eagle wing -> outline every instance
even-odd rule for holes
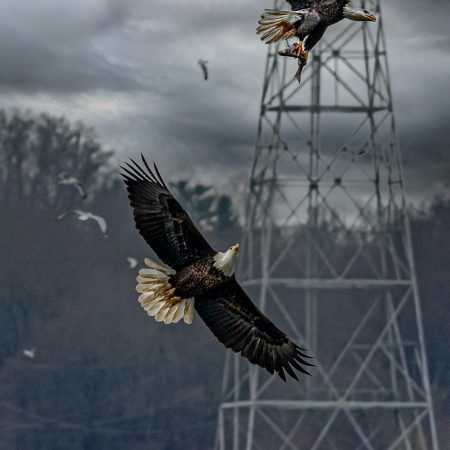
[[[304,373],[309,374],[302,366],[313,366],[304,359],[309,357],[303,353],[301,348],[296,345],[263,314],[253,303],[234,278],[201,296],[195,296],[195,309],[203,320],[220,342],[229,348],[247,358],[251,363],[260,365],[271,373],[276,372],[286,382],[285,371],[292,377],[298,380],[294,369]]]
[[[121,167],[123,171],[122,175],[128,191],[128,195],[133,211],[136,227],[145,240],[155,252],[161,260],[175,270],[178,270],[201,258],[216,254],[195,226],[189,216],[172,195],[162,179],[155,164],[153,172],[142,155],[143,167],[139,166],[134,160],[130,158],[133,165],[126,163],[126,167]]]
[[[311,7],[324,5],[328,4],[333,3],[333,1],[327,0],[285,0],[291,5],[291,9],[294,11],[298,11],[302,9],[306,9]],[[344,5],[349,3],[350,0],[335,0],[336,3],[340,3]]]

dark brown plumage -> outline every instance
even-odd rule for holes
[[[343,19],[343,7],[350,3],[350,0],[286,0],[290,4],[293,11],[297,11],[307,9],[313,9],[317,11],[320,16],[322,21],[326,23],[327,25],[331,25]]]
[[[130,158],[133,165],[126,163],[126,167],[122,167],[124,180],[129,194],[130,205],[132,206],[136,227],[145,240],[160,258],[165,263],[175,270],[179,270],[199,259],[209,256],[213,256],[216,252],[212,249],[192,222],[188,215],[172,195],[162,179],[155,164],[153,173],[144,158],[142,157],[146,171]]]
[[[234,270],[229,274],[217,265],[217,257],[225,255],[212,249],[195,226],[187,214],[169,191],[156,167],[152,170],[142,156],[143,168],[132,160],[123,169],[123,175],[133,210],[136,226],[140,233],[157,254],[170,268],[165,269],[150,261],[148,265],[152,268],[140,270],[138,290],[142,293],[140,301],[146,311],[158,320],[163,320],[167,323],[173,323],[182,316],[182,311],[176,306],[178,302],[188,302],[194,300],[194,308],[220,342],[246,358],[252,363],[260,365],[272,374],[276,373],[286,382],[285,372],[298,380],[295,370],[308,374],[302,366],[313,366],[305,360],[309,357],[266,317],[252,302],[234,278]],[[159,276],[160,283],[166,283],[164,294],[154,291],[153,285]],[[162,306],[164,302],[168,304],[167,309]],[[237,245],[228,250],[233,252]]]
[[[298,379],[293,369],[309,374],[301,365],[313,366],[304,359],[309,357],[266,317],[251,301],[233,276],[229,281],[197,298],[195,308],[206,324],[217,338],[227,347],[247,358],[251,363],[260,365],[266,369],[272,374],[275,372],[286,382],[284,370],[293,378]]]

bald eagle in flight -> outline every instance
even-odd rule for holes
[[[287,0],[291,7],[292,11],[283,11],[266,9],[258,22],[257,33],[267,45],[285,39],[296,37],[300,40],[278,52],[283,56],[291,56],[298,58],[299,66],[296,77],[300,83],[301,71],[307,62],[309,52],[319,41],[323,36],[327,28],[345,18],[356,21],[376,21],[376,16],[364,9],[358,9],[353,7],[350,0]]]
[[[194,309],[222,344],[273,374],[275,372],[286,382],[285,371],[292,377],[298,380],[295,370],[308,374],[303,366],[313,366],[305,360],[310,357],[280,330],[255,306],[235,279],[235,265],[239,251],[239,244],[233,246],[224,252],[218,252],[210,246],[166,186],[156,166],[152,170],[142,155],[142,166],[133,161],[121,167],[135,221],[136,227],[145,240],[166,265],[160,264],[145,258],[146,267],[139,271],[137,290],[140,294],[139,302],[149,315],[166,324],[175,323],[183,318],[185,323],[192,324]]]

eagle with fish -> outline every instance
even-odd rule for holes
[[[292,11],[274,10],[266,9],[258,22],[257,33],[266,44],[276,43],[282,40],[296,37],[298,41],[279,51],[280,56],[290,56],[298,59],[299,63],[296,79],[300,82],[302,69],[307,63],[309,51],[320,41],[328,27],[346,18],[355,21],[365,21],[376,22],[376,16],[365,9],[354,8],[350,0],[287,0],[291,7]]]
[[[265,369],[272,374],[276,373],[286,382],[285,373],[298,380],[296,371],[308,374],[304,366],[314,366],[306,360],[310,357],[269,320],[252,302],[235,278],[235,266],[240,248],[238,243],[224,252],[216,251],[210,246],[169,190],[155,165],[151,168],[142,155],[142,165],[132,160],[121,168],[138,231],[164,264],[157,263],[147,258],[144,260],[147,267],[139,270],[136,290],[140,293],[139,302],[146,312],[158,321],[167,324],[175,323],[183,319],[185,323],[191,324],[195,310],[216,337],[223,345]]]

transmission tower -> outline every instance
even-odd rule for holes
[[[293,78],[297,62],[277,55],[278,47],[268,48],[255,154],[251,172],[245,237],[239,278],[253,299],[259,299],[259,305],[289,336],[316,356],[312,376],[285,383],[228,351],[223,383],[223,400],[219,408],[216,447],[222,449],[332,449],[438,449],[438,445],[428,373],[424,334],[409,226],[406,214],[402,169],[396,137],[390,80],[379,0],[359,1],[360,6],[377,12],[377,23],[342,22],[331,28],[311,55],[300,86]],[[285,6],[282,1],[275,1],[275,9]]]

